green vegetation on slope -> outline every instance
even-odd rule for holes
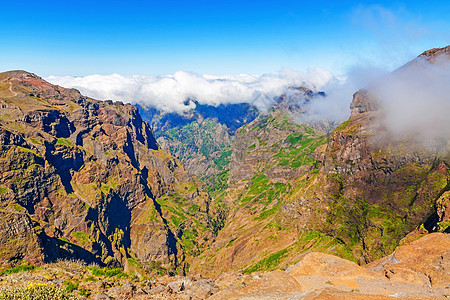
[[[23,265],[18,265],[11,268],[5,269],[1,271],[0,270],[0,275],[9,274],[19,273],[20,272],[27,271],[35,269],[36,268],[32,265],[26,264],[21,264]]]
[[[321,161],[316,160],[314,153],[319,146],[325,144],[328,138],[324,133],[316,131],[304,124],[296,124],[286,115],[274,111],[273,115],[263,116],[248,125],[238,133],[240,139],[245,142],[248,148],[239,150],[244,152],[244,164],[246,156],[251,157],[252,161],[257,160],[251,165],[256,171],[251,179],[247,180],[246,186],[238,195],[239,205],[248,209],[255,215],[251,218],[258,220],[264,220],[269,217],[277,214],[289,192],[295,187],[294,178],[290,178],[296,168],[303,167],[305,172],[316,173]],[[282,172],[276,169],[283,166]]]
[[[188,167],[191,174],[196,175],[206,186],[210,193],[217,194],[224,190],[226,186],[228,166],[229,165],[232,152],[231,145],[231,138],[224,126],[211,119],[206,119],[200,122],[195,120],[188,124],[172,128],[166,131],[161,131],[160,136],[168,146],[170,152],[174,155],[180,158],[184,165]]]

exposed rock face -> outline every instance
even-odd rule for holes
[[[367,112],[374,111],[378,110],[379,106],[379,105],[375,99],[371,96],[369,92],[365,90],[361,90],[359,91],[353,95],[353,100],[350,107],[351,111],[351,118],[355,117],[359,114]]]
[[[0,212],[0,216],[2,221],[0,225],[0,245],[1,243],[0,256],[3,258],[8,258],[11,260],[21,260],[28,261],[31,263],[41,263],[44,259],[44,249],[42,249],[42,244],[38,236],[38,233],[34,230],[32,222],[26,214],[22,214],[15,212]]]
[[[424,286],[428,286],[449,291],[450,289],[450,250],[449,246],[450,242],[450,235],[438,233],[433,233],[425,236],[409,244],[400,246],[395,252],[388,256],[372,263],[366,266],[367,269],[375,271],[383,275],[391,281],[408,284],[418,284]]]
[[[421,54],[420,53],[419,58],[423,58],[432,63],[435,63],[437,59],[444,57],[447,57],[447,59],[450,55],[450,46],[445,46],[447,47],[439,48],[435,48],[425,51]]]
[[[0,245],[0,265],[9,265],[21,260],[29,260],[36,264],[64,257],[80,258],[84,260],[127,267],[130,258],[137,264],[161,263],[170,269],[183,266],[187,256],[182,245],[185,231],[189,233],[194,245],[198,236],[208,240],[209,208],[209,198],[197,190],[196,185],[177,159],[159,148],[149,125],[142,120],[136,107],[118,102],[107,101],[103,102],[84,97],[78,91],[49,84],[36,75],[21,71],[0,73],[0,210],[3,217],[0,226],[3,241]],[[183,203],[176,214],[165,209],[173,204],[174,198]],[[188,208],[195,204],[196,214],[189,215]],[[191,235],[195,224],[203,224],[195,233]]]
[[[285,299],[295,296],[301,292],[301,286],[290,276],[282,271],[275,271],[264,275],[263,275],[247,286],[235,289],[229,288],[222,291],[214,295],[208,299],[214,300],[225,299]]]

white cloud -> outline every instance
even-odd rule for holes
[[[205,74],[203,75],[181,71],[171,75],[153,77],[149,76],[123,76],[118,74],[106,75],[90,75],[82,77],[60,76],[51,76],[45,79],[50,82],[66,87],[76,88],[86,95],[98,99],[104,100],[108,99],[150,105],[166,111],[178,111],[190,109],[183,104],[187,98],[194,98],[201,104],[216,105],[230,103],[250,103],[262,109],[267,108],[272,102],[274,97],[280,96],[290,86],[306,86],[316,91],[321,89],[335,77],[330,72],[317,68],[308,70],[307,74],[287,69],[283,70],[277,74],[249,75],[245,74],[235,76],[231,75],[219,76]]]

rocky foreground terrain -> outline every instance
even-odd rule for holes
[[[353,262],[331,255],[315,252],[304,253],[300,261],[287,269],[262,273],[244,274],[240,272],[227,272],[214,279],[203,278],[197,275],[148,278],[142,279],[132,278],[117,269],[113,272],[94,266],[87,266],[83,262],[63,261],[45,265],[39,268],[0,277],[0,289],[8,291],[12,285],[18,289],[31,290],[35,287],[48,288],[59,287],[64,291],[68,291],[80,298],[105,299],[400,299],[447,299],[450,295],[450,285],[448,281],[450,274],[450,236],[442,233],[433,233],[424,236],[408,244],[401,245],[393,254],[369,264],[360,266]]]
[[[158,129],[158,143],[150,125],[141,117],[138,108],[129,104],[91,99],[74,90],[52,85],[35,75],[24,71],[0,73],[0,269],[0,299],[22,293],[58,293],[58,298],[137,299],[279,299],[383,299],[387,298],[438,299],[450,296],[450,240],[449,137],[441,137],[437,143],[424,143],[412,136],[395,136],[385,124],[386,110],[371,89],[354,93],[350,119],[331,130],[333,123],[307,119],[308,102],[325,95],[298,87],[295,100],[282,95],[268,111],[255,116],[249,107],[241,127],[231,120],[221,120],[214,112],[187,111],[181,121],[147,112]],[[427,51],[392,74],[424,73],[423,66],[439,64],[450,59],[450,47]]]

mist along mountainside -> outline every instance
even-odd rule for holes
[[[149,125],[141,119],[136,107],[119,102],[99,101],[83,96],[76,90],[52,85],[35,75],[22,71],[0,73],[0,266],[7,267],[26,262],[36,265],[64,258],[76,258],[109,266],[123,267],[127,270],[155,271],[164,273],[183,272],[187,269],[187,258],[198,252],[202,245],[212,238],[214,225],[213,207],[207,194],[198,189],[195,181],[189,176],[179,160],[159,148]]]
[[[327,95],[300,86],[274,100],[274,105],[261,113],[248,104],[213,107],[199,105],[180,114],[165,114],[153,108],[136,107],[118,102],[95,100],[81,95],[78,91],[49,84],[37,76],[23,71],[0,73],[0,215],[0,264],[4,272],[73,257],[87,263],[95,262],[101,266],[119,267],[143,280],[157,274],[199,274],[213,279],[203,281],[196,277],[142,283],[141,296],[205,298],[214,294],[217,299],[232,299],[249,295],[255,297],[274,292],[273,297],[281,297],[280,285],[286,295],[321,290],[326,294],[315,294],[318,298],[338,292],[328,290],[329,285],[343,286],[343,292],[374,293],[360,288],[371,285],[363,280],[353,284],[358,276],[368,276],[370,283],[379,282],[375,294],[388,296],[394,293],[408,297],[399,277],[416,286],[415,292],[438,293],[443,296],[450,288],[445,278],[450,278],[448,235],[450,228],[450,206],[448,137],[436,144],[425,144],[407,136],[393,136],[383,123],[385,112],[381,101],[368,89],[354,93],[350,119],[336,127],[333,123],[307,118],[309,104]],[[450,59],[450,47],[427,51],[394,73],[422,72],[421,63],[437,64]],[[85,288],[93,292],[117,293],[121,291],[135,297],[136,286],[132,284],[127,291],[118,290],[113,285],[122,285],[120,271],[87,267],[97,280],[112,271],[108,284]],[[76,262],[71,266],[79,281],[89,282],[85,265]],[[419,258],[408,256],[408,251],[414,251],[427,262],[419,265]],[[277,270],[286,270],[254,276],[248,274]],[[36,274],[46,274],[49,265],[44,265]],[[335,275],[325,274],[328,267],[336,271]]]

